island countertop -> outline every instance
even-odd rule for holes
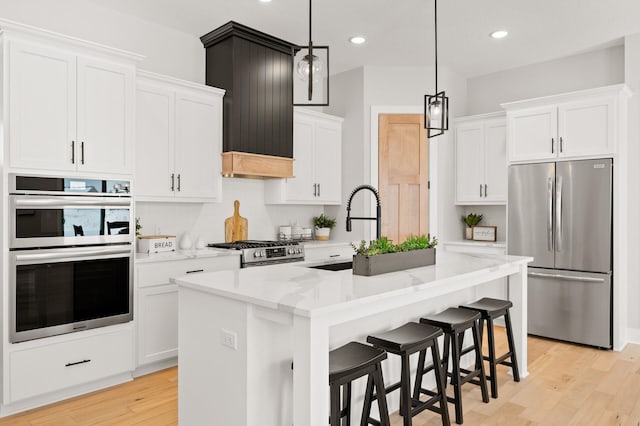
[[[350,309],[394,296],[406,296],[413,293],[417,294],[428,290],[432,294],[451,290],[450,286],[465,279],[485,275],[489,276],[502,270],[529,262],[533,258],[504,255],[479,255],[438,252],[436,265],[368,277],[353,275],[352,270],[336,271],[329,271],[310,268],[306,262],[285,264],[254,268],[206,273],[180,277],[175,280],[180,286],[302,316],[311,317],[330,314],[338,310]]]

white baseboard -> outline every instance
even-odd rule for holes
[[[168,359],[155,362],[137,367],[133,373],[133,377],[135,378],[152,373],[176,366],[178,365],[178,357],[173,357]]]
[[[627,328],[627,343],[640,344],[640,329],[634,328]]]

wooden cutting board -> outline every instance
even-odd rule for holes
[[[240,203],[237,199],[234,202],[234,215],[226,219],[225,220],[225,242],[232,242],[240,240],[248,240],[248,222],[246,218],[240,216],[239,211],[239,207]]]

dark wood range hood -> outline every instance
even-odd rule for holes
[[[268,178],[285,178],[293,176],[293,50],[296,45],[232,21],[200,37],[206,51],[206,84],[226,90],[223,107],[223,155],[222,172],[224,176]]]

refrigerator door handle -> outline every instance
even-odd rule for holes
[[[548,212],[547,219],[547,251],[553,251],[553,178],[549,176],[547,184],[547,208]]]
[[[563,180],[562,176],[557,176],[556,189],[555,212],[555,222],[556,226],[555,239],[556,239],[555,246],[556,251],[558,252],[562,251],[562,239],[563,235],[562,218],[562,190]]]
[[[588,282],[605,282],[605,278],[594,278],[588,277],[572,276],[557,274],[549,274],[533,272],[529,272],[527,275],[531,277],[546,278],[559,279],[571,281]]]

